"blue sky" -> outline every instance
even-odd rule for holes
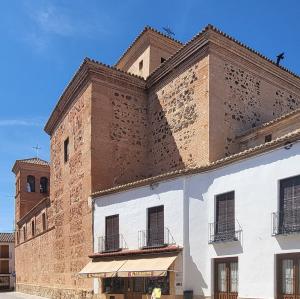
[[[149,25],[160,30],[165,26],[171,27],[179,40],[186,42],[206,25],[210,23],[272,59],[283,50],[287,55],[282,64],[300,75],[300,36],[299,31],[300,1],[259,0],[245,1],[222,0],[148,1],[141,0],[135,1],[63,0],[57,1],[35,0],[2,0],[0,14],[0,63],[1,67],[0,78],[0,99],[1,103],[0,116],[0,231],[13,231],[14,197],[14,176],[11,171],[15,159],[33,157],[35,153],[32,147],[38,144],[42,147],[40,158],[49,159],[49,138],[43,130],[44,125],[64,88],[71,78],[83,59],[87,56],[108,64],[114,64],[122,53],[145,26]]]

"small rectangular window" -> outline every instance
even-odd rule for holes
[[[139,63],[139,70],[141,71],[143,68],[143,61],[142,59]]]
[[[47,230],[46,229],[46,215],[44,212],[42,215],[42,219],[43,231]]]
[[[272,134],[269,134],[265,136],[265,143],[273,141],[272,140]]]
[[[26,228],[24,225],[23,230],[23,241],[26,241]]]
[[[69,138],[67,138],[64,142],[64,162],[67,162],[69,159]]]
[[[161,57],[161,63],[163,63],[167,60],[165,58]]]
[[[33,220],[31,224],[32,232],[32,237],[35,236],[35,223]]]

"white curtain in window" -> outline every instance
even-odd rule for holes
[[[284,259],[282,262],[282,290],[283,294],[293,294],[293,275],[294,277],[293,260],[291,259]]]
[[[226,264],[224,263],[219,263],[218,266],[218,290],[221,292],[226,292],[227,290],[226,285],[227,287],[226,270]]]
[[[231,263],[230,264],[230,278],[231,282],[230,291],[233,292],[238,292],[238,264],[237,262],[233,262]]]

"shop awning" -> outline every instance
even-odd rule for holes
[[[130,258],[114,260],[96,261],[89,262],[79,273],[79,275],[87,277],[100,277],[102,278],[118,276],[119,277],[145,277],[162,276],[166,276],[168,270],[178,255],[173,255],[171,256],[150,257],[136,258]]]
[[[154,257],[142,258],[128,259],[126,263],[125,262],[117,272],[118,277],[145,277],[162,276],[166,276],[168,270],[172,264],[175,260],[177,256],[163,256],[161,257]]]
[[[108,260],[104,261],[92,261],[87,264],[79,273],[79,275],[87,277],[103,277],[101,278],[117,276],[116,275],[117,272],[126,261],[127,260]]]

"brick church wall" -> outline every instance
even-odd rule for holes
[[[92,162],[92,190],[96,191],[103,188],[108,188],[114,185],[120,184],[146,177],[148,175],[147,160],[147,139],[148,135],[147,118],[147,99],[145,89],[139,87],[131,84],[114,83],[109,84],[99,81],[94,81],[93,85],[92,108],[92,144],[91,148]]]
[[[149,126],[150,130],[149,135],[149,158],[151,162],[151,175],[155,175],[177,169],[187,168],[205,164],[208,160],[208,75],[209,71],[208,66],[209,61],[208,56],[203,56],[186,63],[167,76],[157,84],[151,87],[149,93]]]
[[[210,108],[209,112],[210,118],[210,161],[214,161],[223,157],[231,155],[239,150],[238,145],[235,139],[238,135],[252,128],[257,127],[263,123],[289,112],[300,107],[300,84],[295,85],[284,79],[253,64],[239,56],[230,54],[223,49],[218,49],[210,55]]]

